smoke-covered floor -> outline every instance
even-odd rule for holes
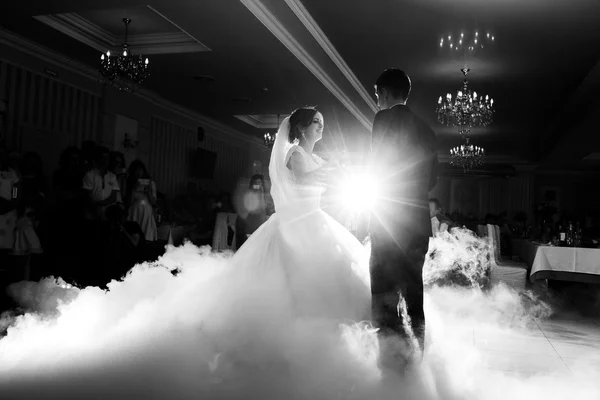
[[[485,367],[491,370],[503,371],[524,378],[542,374],[555,375],[563,375],[576,374],[582,371],[600,371],[600,317],[596,319],[579,315],[575,313],[560,313],[547,319],[534,320],[532,325],[523,330],[507,329],[503,331],[496,329],[487,329],[476,326],[467,326],[455,327],[456,335],[460,336],[482,355],[485,361]]]
[[[432,240],[424,274],[428,287],[425,298],[428,338],[423,362],[404,375],[381,381],[376,362],[376,342],[373,331],[361,325],[349,325],[304,319],[288,325],[269,320],[260,309],[247,304],[245,308],[231,307],[230,298],[251,294],[246,286],[253,277],[244,275],[243,285],[229,291],[230,296],[214,301],[219,292],[219,277],[229,264],[227,258],[189,245],[171,249],[154,265],[136,266],[123,281],[110,283],[109,292],[90,287],[80,290],[51,279],[14,285],[12,295],[29,312],[16,318],[6,315],[0,322],[8,330],[0,342],[0,396],[1,400],[33,398],[87,399],[305,399],[494,400],[499,399],[598,400],[600,391],[600,313],[588,309],[585,317],[564,310],[579,310],[551,298],[542,300],[532,292],[518,293],[501,285],[483,290],[477,285],[489,275],[486,242],[465,231]]]

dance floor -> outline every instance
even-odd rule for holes
[[[482,355],[488,369],[506,372],[510,375],[526,378],[535,375],[562,375],[575,374],[579,371],[600,371],[600,318],[581,317],[575,314],[562,313],[547,319],[533,321],[527,328],[519,329],[511,328],[498,332],[497,328],[488,330],[479,326],[474,327],[464,326],[453,328],[452,336],[473,347]]]

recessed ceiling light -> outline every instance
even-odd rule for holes
[[[261,89],[265,92],[269,91],[270,90],[266,87],[264,87]]]

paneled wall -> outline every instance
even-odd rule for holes
[[[29,142],[42,140],[46,146],[36,146],[36,150],[45,148],[49,151],[70,145],[78,145],[85,140],[97,140],[99,132],[99,123],[101,100],[98,95],[74,86],[69,85],[45,75],[17,66],[0,59],[0,100],[4,100],[6,104],[6,111],[3,131],[5,143],[13,151],[29,150]]]
[[[581,172],[569,171],[562,171],[546,172],[540,171],[536,175],[533,197],[534,204],[538,204],[545,201],[544,194],[547,190],[555,191],[557,196],[556,200],[560,209],[577,218],[583,221],[586,216],[591,217],[600,218],[600,172],[592,171]]]
[[[517,211],[531,212],[531,193],[533,188],[531,175],[518,175],[509,177],[483,177],[467,176],[463,177],[447,176],[440,176],[437,185],[430,193],[430,197],[434,197],[439,200],[447,213],[457,212],[466,216],[471,215],[482,220],[487,213],[496,214],[506,211],[511,218]]]
[[[233,191],[240,179],[249,178],[253,161],[258,160],[267,166],[270,152],[259,143],[242,138],[236,133],[221,130],[218,123],[210,124],[203,122],[205,118],[159,98],[146,98],[119,92],[109,88],[104,91],[95,78],[63,68],[59,62],[55,63],[34,53],[23,51],[5,44],[0,44],[0,100],[6,103],[5,122],[2,127],[6,143],[12,151],[35,151],[43,158],[45,175],[50,177],[57,166],[60,152],[69,145],[80,145],[82,141],[91,140],[112,149],[115,141],[114,118],[118,114],[138,121],[139,147],[138,156],[147,164],[153,176],[158,180],[159,189],[171,197],[183,191],[188,181],[197,181],[206,189]],[[218,153],[214,179],[202,181],[192,178],[189,169],[189,154],[199,146]],[[196,131],[199,127],[205,128],[205,141],[197,143]],[[55,77],[47,74],[47,68],[59,74]]]
[[[250,162],[247,151],[242,148],[241,143],[237,145],[223,141],[207,135],[203,142],[198,142],[196,132],[177,124],[158,117],[152,117],[150,131],[150,142],[148,158],[148,167],[156,182],[159,190],[174,195],[183,191],[188,181],[199,181],[191,176],[190,163],[193,151],[199,147],[217,153],[217,158],[214,176],[212,180],[199,180],[200,185],[209,189],[226,190],[230,192],[234,189],[236,182],[246,174]]]

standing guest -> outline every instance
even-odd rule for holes
[[[251,177],[248,191],[243,197],[243,208],[238,218],[238,224],[237,228],[238,232],[238,247],[240,247],[250,235],[256,231],[268,218],[267,201],[265,194],[265,190],[264,179],[262,175],[258,174]]]
[[[84,229],[87,234],[83,249],[86,260],[80,260],[89,266],[84,270],[78,271],[79,278],[84,280],[83,284],[90,285],[96,285],[102,278],[102,257],[109,240],[108,235],[109,231],[107,218],[110,214],[106,211],[112,207],[120,207],[118,201],[120,190],[116,176],[108,170],[110,151],[105,147],[100,146],[96,148],[93,168],[84,175],[82,187],[87,196],[87,205],[85,213],[86,221]]]
[[[144,164],[139,160],[135,160],[130,164],[127,176],[125,201],[128,211],[128,220],[133,221],[138,223],[144,235],[145,241],[156,241],[158,236],[156,222],[154,215],[154,207],[157,203],[157,190],[154,182],[150,177]]]
[[[43,163],[40,156],[36,153],[30,152],[24,155],[21,161],[20,167],[21,175],[21,191],[18,212],[18,219],[15,231],[15,237],[14,252],[20,259],[25,271],[25,279],[29,279],[32,263],[32,255],[42,253],[42,247],[39,236],[40,229],[45,225],[39,224],[44,220],[46,201],[46,184],[43,172]]]
[[[96,220],[105,221],[106,217],[105,212],[107,207],[117,203],[120,193],[120,188],[115,174],[108,170],[110,153],[106,147],[98,146],[95,151],[94,166],[90,171],[86,173],[83,179],[83,188],[87,193],[89,201],[89,206],[87,215],[89,219]]]
[[[4,147],[0,147],[0,267],[3,269],[8,269],[10,273],[9,280],[14,281],[21,280],[23,277],[20,271],[14,271],[14,258],[11,256],[15,240],[15,231],[17,219],[17,209],[20,192],[20,180],[17,173],[10,165],[10,159],[8,150]]]
[[[22,190],[20,204],[20,214],[32,213],[35,219],[36,225],[39,225],[44,219],[46,212],[47,184],[46,179],[43,173],[43,162],[40,156],[36,153],[32,152],[28,152],[22,158],[20,167],[21,175],[21,184]]]

